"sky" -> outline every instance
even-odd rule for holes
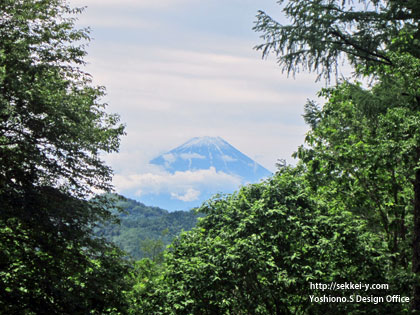
[[[227,180],[226,174],[212,173],[205,177],[202,173],[170,175],[163,170],[148,163],[151,159],[180,145],[193,137],[208,136],[220,136],[236,148],[274,173],[277,159],[286,159],[288,163],[295,163],[291,155],[304,140],[304,136],[308,129],[302,118],[303,107],[308,99],[317,99],[316,94],[323,86],[323,82],[315,82],[316,74],[300,73],[294,78],[282,73],[274,58],[262,59],[261,53],[252,48],[262,42],[258,34],[252,30],[258,10],[262,10],[281,21],[286,21],[278,4],[272,0],[69,0],[72,6],[87,6],[86,11],[79,18],[77,26],[90,26],[92,39],[87,49],[87,70],[93,77],[95,84],[106,86],[108,111],[119,113],[126,128],[127,135],[123,137],[119,153],[104,156],[105,161],[114,169],[114,184],[117,192],[141,201],[145,195],[166,191],[179,200],[190,200],[197,197],[197,187],[211,179],[217,189],[223,190],[220,180],[230,187],[237,185],[237,179]]]

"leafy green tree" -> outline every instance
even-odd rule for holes
[[[0,256],[0,312],[6,314],[39,313],[66,314],[107,313],[117,311],[122,311],[126,308],[124,295],[127,288],[124,276],[128,269],[128,264],[120,259],[121,254],[117,249],[98,238],[92,238],[92,230],[96,223],[108,219],[107,202],[104,198],[87,202],[94,189],[109,190],[112,171],[100,160],[99,153],[116,151],[124,128],[118,121],[118,116],[105,113],[105,104],[100,101],[105,89],[91,85],[91,77],[81,69],[85,52],[82,42],[90,39],[87,30],[74,29],[74,14],[80,13],[80,9],[71,9],[63,0],[0,0]]]
[[[128,311],[129,314],[142,314],[146,315],[151,314],[165,314],[164,307],[161,305],[165,304],[166,298],[162,289],[165,282],[163,278],[164,272],[164,266],[151,260],[148,257],[135,262],[134,267],[130,274],[134,284],[129,292],[130,303],[130,307]]]
[[[348,117],[343,117],[348,131],[330,125],[331,130],[325,129],[309,137],[309,141],[315,141],[318,150],[324,146],[320,143],[325,140],[328,153],[324,156],[329,159],[333,150],[340,155],[341,162],[334,158],[329,161],[324,160],[321,167],[335,169],[336,180],[354,186],[351,190],[355,194],[355,182],[359,188],[359,197],[365,196],[365,201],[356,206],[349,198],[344,197],[349,203],[350,208],[366,207],[372,202],[377,215],[369,218],[381,222],[388,239],[390,249],[396,254],[400,243],[404,248],[407,227],[412,226],[412,270],[417,279],[413,289],[412,309],[420,311],[420,171],[420,146],[415,132],[420,102],[419,62],[420,58],[420,3],[416,1],[394,0],[326,1],[322,0],[308,1],[288,0],[282,9],[293,22],[289,25],[281,25],[263,12],[258,14],[255,30],[262,32],[263,44],[256,47],[266,55],[273,52],[284,70],[293,74],[301,70],[316,71],[328,80],[332,74],[337,72],[343,60],[349,62],[358,75],[369,77],[379,84],[370,91],[375,95],[364,93],[368,100],[357,100],[361,105],[370,102],[371,117],[377,115],[383,120],[372,119],[372,125],[379,124],[382,129],[374,132],[370,126],[362,126],[360,133],[353,130],[357,122],[349,124]],[[334,92],[331,97],[344,96],[345,100],[337,102],[335,106],[345,110],[344,115],[361,114],[360,108],[354,111],[345,106],[353,106],[352,96]],[[310,168],[316,171],[322,152],[317,152],[318,158]],[[407,260],[403,249],[394,259]],[[324,113],[331,121],[339,117],[339,113],[330,114]],[[358,153],[369,154],[364,160]],[[411,183],[411,192],[406,191],[410,188],[403,180]],[[400,158],[405,170],[396,162]],[[366,114],[363,121],[370,125]],[[377,138],[365,142],[368,136]],[[412,217],[413,221],[407,224],[406,219]],[[339,193],[343,195],[349,190],[344,189]],[[346,142],[340,147],[340,139]],[[386,170],[386,165],[395,168]],[[337,168],[332,167],[334,163],[339,164]],[[353,155],[353,163],[348,163]],[[369,187],[363,192],[362,187]],[[406,208],[411,204],[411,210]]]
[[[158,239],[151,239],[147,238],[143,240],[140,240],[140,247],[149,259],[156,263],[162,263],[163,261],[163,252],[165,248],[165,245],[162,239],[165,236],[169,233],[169,229],[165,229],[165,230],[161,232],[161,237]]]
[[[200,208],[207,215],[199,221],[197,228],[183,234],[175,241],[166,256],[166,263],[163,275],[154,293],[165,297],[164,304],[156,304],[155,313],[180,314],[314,314],[343,312],[347,314],[368,312],[372,314],[396,313],[403,310],[404,305],[383,303],[372,310],[371,305],[360,303],[315,303],[310,301],[310,296],[334,295],[347,297],[357,292],[333,291],[322,292],[311,289],[310,283],[335,281],[342,282],[351,279],[355,282],[374,283],[386,281],[388,266],[386,252],[379,237],[369,232],[362,220],[358,220],[349,211],[329,211],[323,203],[318,201],[299,169],[283,168],[276,176],[264,183],[246,186],[235,194],[211,200]],[[363,293],[381,295],[382,291]]]
[[[322,94],[328,99],[321,109],[312,102],[307,103],[305,118],[312,128],[306,137],[306,146],[301,146],[297,153],[308,169],[308,174],[313,188],[331,202],[342,203],[354,213],[367,220],[373,230],[385,232],[391,253],[397,253],[400,242],[407,242],[408,225],[412,225],[411,208],[413,193],[410,182],[413,178],[413,164],[412,153],[414,143],[411,135],[415,134],[418,128],[418,114],[406,108],[401,99],[395,99],[387,86],[377,86],[372,90],[365,90],[359,86],[348,83],[344,83],[333,88],[325,89]],[[408,267],[408,253],[401,253],[399,259],[403,266]]]
[[[410,248],[413,241],[413,201],[415,197],[415,170],[418,164],[419,132],[420,113],[413,88],[420,85],[414,74],[419,72],[418,60],[408,56],[392,56],[394,64],[400,64],[400,71],[390,70],[371,89],[367,90],[356,84],[344,83],[329,89],[324,89],[323,94],[328,100],[320,110],[312,101],[307,104],[305,118],[312,128],[306,138],[306,147],[302,146],[297,153],[307,168],[307,175],[314,189],[330,204],[340,204],[367,221],[373,231],[384,235],[393,262],[394,270],[408,274],[408,268],[410,264]],[[418,242],[414,241],[414,253]]]

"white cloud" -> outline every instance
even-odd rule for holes
[[[175,193],[171,193],[171,197],[174,199],[177,199],[185,202],[189,202],[193,201],[198,200],[200,193],[201,192],[191,188],[190,187],[184,195],[182,195]]]
[[[217,172],[214,167],[204,170],[177,172],[171,174],[167,172],[124,175],[118,174],[114,176],[113,182],[117,191],[121,193],[129,191],[134,191],[137,196],[152,194],[157,195],[163,193],[168,194],[174,197],[178,196],[177,200],[183,198],[186,200],[190,198],[197,198],[202,190],[218,192],[229,191],[239,188],[241,181],[239,177],[221,172]]]
[[[78,17],[77,25],[82,26],[87,26],[93,28],[94,30],[100,27],[116,29],[120,29],[124,28],[134,30],[145,30],[150,31],[158,29],[160,26],[159,24],[150,20],[127,16],[123,17],[116,15],[111,12],[106,12],[106,14],[89,16],[84,14]]]
[[[223,113],[228,112],[238,112],[238,106],[241,106],[241,112],[252,110],[258,112],[275,107],[285,107],[290,111],[291,107],[295,107],[298,99],[302,106],[309,94],[300,95],[296,92],[302,89],[314,89],[313,80],[315,76],[307,75],[301,75],[298,81],[291,79],[287,81],[279,75],[279,71],[273,64],[259,60],[257,55],[252,53],[247,57],[236,56],[227,54],[172,49],[168,50],[155,47],[133,47],[129,46],[114,48],[108,47],[97,47],[102,52],[106,52],[113,56],[111,60],[105,59],[99,59],[93,60],[93,71],[98,82],[107,86],[110,94],[116,92],[115,96],[124,101],[127,109],[137,110],[141,109],[158,114],[173,112],[186,116],[190,116],[204,109],[203,103],[219,106]],[[208,111],[215,113],[215,107],[210,107]]]
[[[261,60],[261,54],[252,50],[253,46],[259,42],[255,33],[253,38],[230,32],[234,25],[244,23],[244,11],[248,5],[261,8],[269,3],[276,6],[274,1],[242,1],[240,10],[229,16],[229,24],[223,24],[222,16],[213,15],[203,7],[219,11],[235,8],[240,0],[205,2],[188,0],[70,0],[72,4],[87,5],[86,15],[81,14],[81,22],[92,26],[94,41],[89,45],[88,66],[87,71],[93,75],[94,82],[107,87],[108,94],[106,101],[110,104],[109,111],[120,113],[122,120],[127,126],[127,136],[123,137],[120,152],[105,157],[117,174],[114,181],[119,191],[123,189],[144,194],[164,191],[184,198],[192,198],[191,188],[204,194],[194,177],[201,173],[171,175],[162,172],[162,168],[148,164],[150,160],[196,136],[214,136],[219,135],[245,154],[272,170],[277,158],[289,158],[291,154],[303,140],[306,129],[301,116],[306,98],[313,98],[320,85],[314,84],[314,75],[299,74],[296,81],[283,75],[273,59]],[[227,184],[236,189],[235,179],[227,177]],[[206,176],[211,181],[214,176],[220,179],[222,175],[209,172]],[[248,30],[251,34],[252,20],[250,16]],[[222,187],[212,183],[216,190],[223,191]],[[167,163],[175,160],[175,156],[167,158]],[[207,15],[197,16],[199,10]],[[222,23],[213,26],[213,21]]]
[[[237,56],[233,47],[231,53],[223,53],[175,49],[165,49],[155,46],[141,48],[129,45],[108,47],[97,45],[95,59],[91,61],[91,72],[98,83],[107,86],[110,110],[120,113],[123,121],[127,124],[128,137],[122,141],[121,153],[130,152],[133,160],[141,158],[134,153],[147,154],[151,159],[177,146],[195,136],[219,135],[247,155],[253,158],[257,155],[264,155],[256,161],[272,170],[277,158],[289,158],[302,142],[306,128],[301,117],[306,99],[314,97],[315,93],[314,77],[309,75],[299,75],[298,80],[286,79],[271,61],[262,61],[251,51],[246,58],[243,52]],[[139,163],[124,163],[124,168],[129,169]],[[115,166],[120,169],[119,162],[115,159]]]

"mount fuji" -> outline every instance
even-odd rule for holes
[[[220,137],[195,137],[178,147],[154,158],[149,162],[156,167],[155,173],[139,174],[127,178],[132,188],[123,191],[124,194],[145,204],[161,207],[170,211],[179,210],[187,210],[199,206],[213,195],[217,193],[231,193],[236,190],[242,185],[250,183],[255,183],[271,175],[271,172],[235,148]]]
[[[170,173],[203,170],[213,168],[218,172],[222,172],[240,177],[242,183],[254,183],[265,177],[269,176],[271,172],[235,148],[220,137],[195,137],[178,147],[151,160],[149,163],[162,166]]]

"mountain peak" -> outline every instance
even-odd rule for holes
[[[219,136],[215,137],[206,136],[202,137],[195,137],[189,140],[178,148],[186,148],[196,146],[203,146],[207,145],[207,146],[211,145],[218,146],[223,146],[230,145],[224,140]]]
[[[179,171],[191,171],[209,169],[213,166],[216,171],[241,177],[244,182],[256,182],[265,177],[269,176],[271,172],[235,148],[226,141],[220,137],[212,137],[207,136],[203,137],[194,137],[178,147],[161,155],[150,161],[150,163],[163,166],[168,171],[172,173]]]

